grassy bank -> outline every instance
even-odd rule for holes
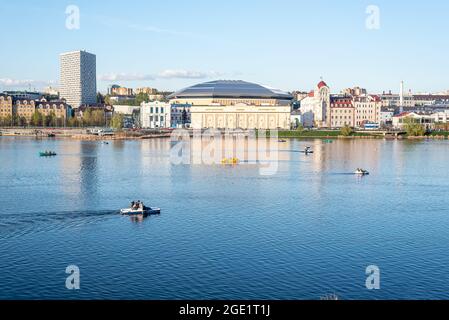
[[[305,130],[301,131],[291,130],[280,130],[278,132],[279,138],[312,138],[319,139],[356,138],[385,138],[383,134],[366,132],[353,132],[348,136],[344,136],[341,131],[335,130]],[[402,136],[402,138],[416,139],[417,138],[424,139],[428,138],[433,139],[449,139],[449,132],[444,132],[434,132],[430,133],[425,136],[417,137],[413,137],[406,135]],[[269,136],[269,131],[267,133]]]
[[[443,136],[447,138],[449,137],[449,132],[447,131],[443,131],[445,132],[433,132],[428,134],[428,136],[433,137],[443,137]]]
[[[342,136],[342,133],[339,131],[326,131],[314,130],[294,131],[296,130],[290,131],[279,131],[279,138],[320,138],[324,139],[335,138],[340,138],[363,137],[370,137],[375,138],[380,136],[378,135],[367,133],[362,133],[354,132],[349,136]]]

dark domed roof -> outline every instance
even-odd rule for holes
[[[168,99],[185,98],[227,98],[250,99],[269,99],[290,100],[294,99],[291,95],[283,91],[248,82],[238,80],[219,80],[199,84],[183,89],[170,95]]]

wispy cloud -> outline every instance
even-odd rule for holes
[[[22,88],[30,86],[34,88],[40,89],[47,86],[55,85],[56,81],[35,80],[29,79],[24,79],[26,80],[21,79],[1,78],[0,79],[0,86],[10,89]]]
[[[174,70],[168,69],[161,72],[157,74],[144,74],[122,73],[111,73],[99,76],[99,80],[108,82],[115,81],[143,81],[147,80],[168,79],[205,79],[218,77],[222,75],[221,73],[213,71],[203,72],[199,71],[185,70]]]
[[[108,73],[110,74],[101,75],[99,76],[99,80],[104,81],[138,81],[151,80],[155,80],[155,77],[152,75],[135,74],[119,73]]]
[[[182,70],[164,70],[158,74],[159,79],[160,78],[169,79],[202,79],[218,77],[222,75],[221,73],[213,71],[205,72],[196,71]]]

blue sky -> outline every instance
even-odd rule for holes
[[[240,79],[264,84],[286,90],[310,90],[323,77],[335,93],[343,88],[358,85],[365,87],[372,93],[391,89],[397,92],[400,80],[404,80],[407,88],[417,92],[437,92],[449,89],[448,68],[449,44],[446,38],[449,30],[449,2],[441,0],[414,1],[360,0],[339,1],[325,0],[306,1],[296,0],[238,0],[217,1],[207,0],[174,1],[133,0],[125,1],[83,0],[63,1],[2,0],[0,4],[2,49],[0,53],[0,90],[16,88],[41,87],[48,82],[58,82],[60,52],[84,49],[97,55],[98,88],[104,92],[108,85],[115,83],[129,87],[149,86],[167,90],[174,90],[203,81],[218,79]],[[80,30],[67,30],[65,9],[70,4],[80,8]],[[365,26],[367,5],[377,5],[380,10],[380,30],[370,30]]]

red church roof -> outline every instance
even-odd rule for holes
[[[320,89],[323,87],[327,87],[327,84],[323,81],[322,81],[317,85],[319,90]]]

